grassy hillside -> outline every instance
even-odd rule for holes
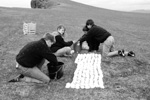
[[[143,13],[150,13],[150,10],[135,10],[131,12]]]
[[[0,81],[0,100],[146,100],[150,95],[150,44],[150,14],[131,13],[115,11],[92,7],[77,3],[67,0],[55,0],[61,4],[49,9],[34,9],[12,8],[0,8]],[[85,90],[65,89],[65,84],[72,81],[73,73],[76,67],[73,62],[76,55],[72,58],[57,58],[61,61],[65,62],[65,74],[63,78],[57,81],[53,81],[50,85],[37,84],[31,83],[7,83],[7,80],[17,75],[17,71],[15,69],[15,56],[22,46],[28,42],[34,40],[40,39],[45,32],[50,32],[55,31],[58,25],[61,24],[65,25],[67,29],[67,35],[66,40],[76,40],[83,34],[82,29],[84,25],[86,20],[92,18],[96,24],[101,26],[105,28],[115,37],[116,43],[116,49],[120,49],[131,50],[135,51],[136,57],[132,58],[128,57],[122,58],[123,57],[118,57],[107,59],[102,59],[102,68],[104,75],[104,79],[105,89],[93,89]],[[37,35],[23,35],[22,28],[24,22],[32,22],[37,22]],[[47,73],[45,65],[43,71]]]

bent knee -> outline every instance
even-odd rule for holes
[[[71,51],[71,48],[69,47],[64,47],[64,50],[67,51]]]

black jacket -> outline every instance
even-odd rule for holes
[[[71,46],[73,43],[73,41],[71,41],[65,42],[61,35],[58,35],[55,37],[56,41],[50,48],[52,51],[53,52],[55,52],[60,49],[66,46]]]
[[[55,66],[57,66],[57,62],[58,64],[56,56],[53,54],[52,53],[48,46],[47,45],[44,39],[39,39],[41,40],[31,42],[26,45],[21,49],[19,53],[16,57],[16,61],[21,65],[25,67],[31,68],[35,66],[41,62],[44,58],[46,59]]]
[[[87,33],[86,36],[85,36],[81,39],[80,40],[81,44],[83,41],[90,40],[92,40],[93,39],[99,42],[100,43],[102,43],[110,36],[112,35],[107,31],[101,27],[99,26],[94,25]]]

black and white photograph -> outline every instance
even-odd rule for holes
[[[0,7],[0,100],[150,100],[150,0],[1,0]]]

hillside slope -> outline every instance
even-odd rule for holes
[[[61,4],[49,9],[34,9],[12,8],[7,8],[1,7],[0,10],[0,81],[0,98],[3,98],[3,100],[39,100],[77,100],[95,100],[99,99],[106,100],[145,100],[150,94],[150,89],[149,87],[150,83],[150,79],[149,75],[150,71],[150,33],[150,14],[131,13],[115,11],[98,8],[85,5],[77,3],[67,0],[55,0]],[[75,66],[73,62],[75,58],[57,58],[61,61],[65,62],[65,75],[61,80],[57,81],[53,81],[49,86],[40,84],[26,83],[7,83],[7,80],[17,75],[17,73],[14,67],[15,65],[15,56],[23,45],[30,41],[40,39],[45,32],[50,32],[55,31],[58,25],[61,24],[65,25],[67,30],[67,35],[66,40],[77,40],[83,33],[81,28],[85,25],[85,21],[91,17],[95,22],[96,25],[99,25],[105,28],[115,37],[116,43],[116,49],[120,49],[124,48],[126,50],[133,50],[136,54],[136,58],[125,58],[117,57],[109,59],[102,59],[102,68],[104,73],[104,77],[105,89],[78,90],[64,88],[66,83],[72,80],[74,69],[75,71]],[[23,35],[22,28],[23,22],[36,22],[37,26],[37,35]],[[45,65],[43,71],[47,73]]]

